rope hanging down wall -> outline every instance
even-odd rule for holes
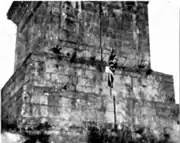
[[[103,52],[101,44],[102,43],[101,38],[102,37],[101,32],[101,21],[102,7],[102,2],[100,2],[99,5],[99,10],[100,24],[100,43],[101,57],[101,61],[103,61],[103,54],[102,56]]]

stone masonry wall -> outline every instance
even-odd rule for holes
[[[148,25],[147,2],[67,2],[15,2],[8,13],[8,18],[17,24],[18,30],[17,31],[15,72],[2,90],[2,102],[3,118],[11,120],[11,116],[19,120],[19,125],[30,126],[37,124],[42,120],[47,120],[53,127],[53,129],[59,131],[61,139],[73,138],[77,136],[77,142],[85,141],[86,128],[87,122],[94,122],[100,126],[106,123],[114,123],[113,106],[113,102],[107,83],[107,75],[105,72],[105,68],[111,49],[115,48],[118,59],[118,68],[116,71],[113,92],[116,96],[117,124],[125,123],[129,125],[140,124],[151,127],[156,132],[160,131],[160,128],[166,127],[170,128],[173,139],[178,141],[177,136],[179,132],[178,118],[179,108],[175,105],[174,96],[173,78],[172,76],[150,70],[150,61],[149,40]]]
[[[109,94],[109,89],[107,85],[107,76],[104,72],[98,72],[98,66],[94,64],[90,65],[76,62],[69,63],[70,58],[62,57],[61,60],[53,54],[41,53],[35,53],[30,57],[31,69],[27,75],[31,75],[30,80],[27,84],[22,97],[23,102],[21,108],[21,124],[27,125],[38,124],[37,120],[46,119],[54,126],[56,130],[66,127],[69,132],[73,126],[80,127],[83,129],[86,127],[84,123],[91,121],[96,122],[100,125],[107,123],[114,123],[113,108],[113,101]],[[175,102],[168,99],[165,93],[160,96],[154,96],[154,92],[150,92],[145,88],[141,88],[144,78],[146,80],[148,87],[151,87],[159,94],[166,92],[168,93],[171,88],[166,90],[161,90],[157,88],[160,86],[154,87],[156,82],[163,87],[170,81],[173,80],[171,76],[160,74],[155,72],[150,75],[143,75],[135,72],[122,70],[117,70],[115,77],[116,76],[120,76],[119,83],[115,82],[113,91],[117,94],[116,99],[117,124],[126,123],[131,125],[138,124],[149,126],[158,133],[164,127],[171,127],[171,134],[177,138],[179,132],[177,123],[179,110],[177,106],[170,104]],[[134,88],[141,89],[145,96],[134,93]],[[133,80],[139,80],[139,88],[135,84],[131,87],[132,91],[129,89]]]
[[[150,127],[150,128],[159,139],[160,136],[164,129],[167,131],[174,142],[178,142],[180,138],[179,134],[180,132],[179,117],[179,105],[177,104],[170,104],[159,102],[145,101],[132,100],[132,105],[131,105],[133,109],[131,113],[133,113],[131,115],[133,124],[138,124],[142,126]]]
[[[107,61],[112,48],[116,49],[118,58],[118,66],[136,68],[134,67],[150,68],[149,36],[148,29],[147,2],[102,2],[101,4],[98,2],[44,2],[38,5],[36,1],[31,4],[28,3],[23,6],[28,9],[19,23],[17,33],[16,56],[16,66],[20,65],[28,54],[33,51],[45,52],[50,52],[50,49],[57,46],[61,49],[62,54],[72,56],[75,51],[81,56],[88,58]],[[8,16],[12,19],[18,17],[18,15]],[[77,46],[81,46],[81,49],[73,48]],[[30,17],[28,21],[26,20]]]
[[[81,61],[75,61],[71,62],[71,58],[63,57],[59,60],[59,56],[55,56],[54,54],[49,54],[43,53],[45,54],[39,54],[43,57],[35,58],[37,60],[35,64],[36,72],[36,77],[33,83],[38,86],[43,86],[47,87],[48,86],[52,87],[55,86],[63,86],[67,85],[70,89],[69,90],[73,91],[75,90],[80,92],[85,91],[89,93],[93,93],[98,94],[100,89],[103,94],[109,95],[109,90],[107,84],[107,76],[104,70],[103,62],[102,65],[97,62]],[[117,95],[124,97],[130,97],[135,98],[139,100],[146,100],[163,102],[168,103],[174,103],[174,95],[173,80],[172,76],[158,73],[159,72],[153,72],[149,75],[145,72],[140,73],[135,71],[130,71],[118,69],[115,75],[114,87],[113,90],[117,92]]]
[[[1,95],[2,99],[1,104],[2,109],[1,116],[3,120],[12,121],[18,121],[22,114],[22,107],[25,97],[27,93],[25,91],[29,88],[28,86],[31,81],[30,80],[32,75],[31,72],[31,65],[29,55],[25,61],[24,61],[23,65],[19,67],[19,68],[11,77],[2,89],[1,91]]]

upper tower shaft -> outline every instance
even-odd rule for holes
[[[150,68],[149,26],[148,25],[148,10],[147,6],[148,2],[77,2],[73,2],[13,2],[13,3],[8,13],[8,19],[10,19],[17,24],[16,55],[15,62],[15,69],[20,66],[29,53],[34,52],[51,52],[53,47],[60,49],[62,54],[66,55],[68,50],[68,56],[72,56],[75,50],[81,58],[93,59],[107,62],[111,49],[115,49],[118,59],[118,67],[139,68]],[[64,46],[63,42],[69,42],[69,44],[76,44],[77,49],[70,48],[73,46]]]

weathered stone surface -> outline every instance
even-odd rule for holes
[[[165,128],[171,128],[170,135],[176,143],[179,139],[179,125],[177,124],[178,120],[179,110],[179,105],[174,104],[169,104],[161,102],[162,103],[156,102],[143,101],[139,102],[138,100],[132,100],[133,108],[133,115],[135,115],[130,117],[134,119],[133,120],[134,124],[139,124],[147,126],[149,126],[157,137],[160,137],[160,134],[164,127]]]
[[[81,111],[85,107],[79,107],[78,103],[85,103],[86,109],[90,109],[89,105],[94,108],[95,111],[101,110],[103,116],[106,118],[97,117],[100,123],[103,119],[108,122],[113,122],[113,104],[109,89],[107,85],[107,75],[102,75],[102,73],[88,68],[75,68],[72,63],[68,64],[68,60],[59,63],[57,58],[46,55],[48,54],[37,54],[32,56],[31,61],[32,64],[30,65],[28,74],[32,75],[29,78],[31,82],[24,84],[24,92],[22,95],[23,99],[26,97],[26,100],[23,100],[22,108],[22,116],[47,117],[61,117],[61,113],[63,108],[73,109],[74,107]],[[157,116],[161,117],[173,116],[176,118],[178,117],[171,114],[175,111],[171,110],[167,110],[167,112],[162,112],[159,110],[165,106],[159,108],[152,104],[143,103],[146,101],[151,101],[156,102],[158,101],[168,103],[174,103],[174,101],[169,100],[168,94],[173,88],[173,84],[166,81],[172,80],[172,76],[166,76],[167,79],[165,80],[162,73],[162,78],[158,78],[156,72],[148,76],[144,76],[137,73],[137,76],[132,76],[128,71],[124,72],[117,70],[115,76],[113,92],[116,92],[117,122],[121,123],[125,121],[129,121],[130,114],[133,112],[137,113],[140,116]],[[135,111],[133,111],[134,105],[127,100],[128,98],[135,99],[143,104],[141,105],[135,106]],[[22,73],[19,78],[15,79],[17,82],[23,75]],[[92,117],[96,115],[90,114],[93,116],[89,118],[96,120]],[[30,101],[28,97],[30,95],[31,99]],[[8,87],[14,86],[12,81],[12,85]],[[171,96],[172,100],[175,97]],[[149,107],[143,107],[146,105]],[[90,113],[88,110],[87,113]],[[94,67],[96,69],[95,64]],[[4,102],[6,101],[4,98]],[[106,110],[102,110],[103,108]]]
[[[35,2],[24,4],[23,8],[27,10],[18,24],[16,48],[16,61],[15,68],[19,67],[30,52],[40,52],[42,51],[51,52],[50,49],[57,45],[61,50],[61,54],[72,56],[75,49],[78,57],[93,58],[100,60],[103,58],[106,62],[112,48],[116,49],[118,58],[118,66],[129,67],[135,67],[142,66],[146,68],[150,68],[149,38],[147,12],[147,4],[143,3],[134,3],[130,6],[127,2],[119,4],[115,2],[110,3],[88,2],[75,3],[71,2]],[[9,12],[7,17],[15,22],[20,16]],[[27,18],[30,14],[31,18]]]
[[[140,124],[151,127],[157,135],[166,127],[170,128],[172,138],[177,141],[179,131],[178,126],[179,107],[175,105],[174,96],[173,78],[172,76],[150,70],[150,62],[149,39],[148,25],[147,2],[21,2],[14,2],[8,13],[8,18],[18,25],[16,48],[15,72],[1,91],[2,101],[2,118],[10,120],[18,119],[19,124],[23,126],[37,124],[45,118],[54,127],[54,131],[58,130],[58,135],[51,135],[52,139],[62,137],[57,140],[79,142],[87,140],[86,135],[87,123],[94,122],[99,126],[104,126],[105,122],[112,125],[114,121],[114,112],[113,99],[110,95],[110,90],[107,84],[108,79],[105,70],[112,47],[116,50],[118,61],[118,67],[114,76],[114,85],[112,94],[116,96],[116,112],[117,124],[125,123],[129,125]]]
[[[27,59],[26,59],[25,63],[28,63],[28,66],[27,64],[23,64],[11,77],[9,80],[2,89],[1,91],[2,103],[2,118],[13,121],[17,120],[18,118],[22,116],[21,114],[23,102],[24,102],[24,98],[23,98],[25,94],[24,92],[29,88],[30,82],[30,78],[25,75],[31,71],[31,68],[30,57]]]

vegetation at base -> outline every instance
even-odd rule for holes
[[[112,129],[111,130],[105,129],[98,129],[98,128],[94,126],[95,127],[90,127],[88,130],[88,143],[173,143],[170,138],[170,135],[164,132],[162,136],[158,139],[150,130],[149,128],[142,127],[138,127],[133,130],[135,131],[133,131],[129,128],[127,126],[123,126],[122,129],[116,129],[118,130]]]
[[[52,127],[46,122],[44,123],[40,123],[36,126],[31,128],[25,128],[27,129],[23,128],[19,129],[17,123],[15,122],[9,122],[1,120],[2,130],[1,129],[2,134],[4,132],[8,132],[17,133],[23,136],[24,140],[25,139],[23,143],[36,143],[38,141],[41,143],[49,143],[49,139],[50,135],[46,133],[48,132],[47,131]]]
[[[128,127],[129,126],[123,125],[121,129],[112,129],[100,128],[100,129],[96,126],[90,126],[88,127],[87,136],[87,143],[173,143],[171,140],[170,135],[164,131],[162,135],[162,137],[158,138],[154,135],[150,129],[146,127],[138,126],[134,127],[133,130]],[[19,129],[16,122],[12,123],[14,122],[9,123],[5,121],[2,121],[2,132],[11,132],[18,133],[23,136],[25,140],[24,139],[23,143],[35,143],[38,141],[41,143],[50,143],[50,136],[51,135],[46,132],[52,127],[48,124],[48,122],[43,123],[39,123],[38,125],[32,128],[28,128],[24,129],[24,128]],[[56,140],[55,143],[61,143],[61,141]],[[72,143],[74,142],[73,140]]]

